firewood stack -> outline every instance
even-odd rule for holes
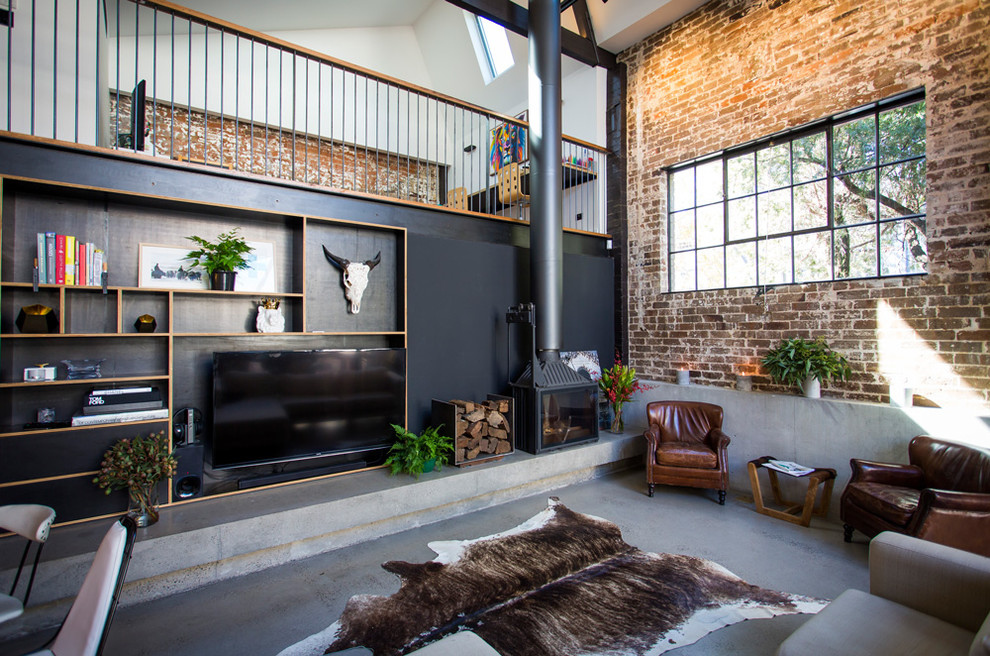
[[[455,464],[462,464],[507,454],[513,451],[513,439],[510,426],[511,412],[511,401],[504,399],[496,399],[479,403],[465,400],[451,400],[449,403],[455,406]]]

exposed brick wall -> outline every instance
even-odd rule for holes
[[[688,365],[703,383],[730,387],[741,365],[755,366],[767,348],[786,336],[822,336],[849,359],[855,373],[850,381],[826,386],[822,395],[886,403],[889,378],[904,375],[918,394],[943,406],[990,407],[990,20],[990,3],[985,0],[898,0],[871,2],[856,0],[715,0],[619,55],[628,68],[627,123],[628,270],[630,362],[644,378],[673,381],[677,367]],[[666,176],[663,167],[793,127],[919,86],[927,90],[927,118],[929,274],[924,276],[784,286],[758,296],[756,288],[667,294]],[[761,374],[753,388],[785,391]]]
[[[147,100],[144,120],[157,153],[162,156],[219,166],[260,175],[433,204],[440,203],[440,168],[437,164],[328,139],[242,120],[211,114],[204,128],[204,111]],[[110,94],[110,133],[118,126],[121,133],[131,130],[131,106],[129,94],[121,94],[120,115],[116,115],[116,94]]]

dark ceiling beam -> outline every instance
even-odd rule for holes
[[[510,0],[446,0],[448,3],[497,23],[515,33],[528,38],[529,24],[528,11]],[[617,65],[615,55],[597,46],[592,39],[586,38],[569,30],[561,28],[561,53],[590,66],[601,66],[605,68],[613,68]]]

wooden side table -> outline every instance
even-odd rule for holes
[[[794,504],[784,499],[781,494],[778,482],[778,471],[763,467],[767,461],[774,459],[770,455],[748,462],[748,471],[757,512],[807,527],[810,523],[811,515],[824,516],[829,506],[836,473],[835,469],[816,468],[809,474],[798,478],[808,479],[808,487],[803,504]],[[764,506],[758,471],[761,467],[768,472],[773,498],[777,505],[784,506],[783,511]],[[819,504],[815,508],[815,499],[820,486],[823,490]]]

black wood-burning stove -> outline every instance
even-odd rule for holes
[[[535,308],[530,302],[509,308],[506,316],[507,322],[532,326],[534,345],[530,361],[520,377],[512,384],[517,426],[516,435],[516,448],[535,454],[571,445],[598,441],[598,385],[567,366],[558,357],[541,360],[537,357],[535,345]]]

